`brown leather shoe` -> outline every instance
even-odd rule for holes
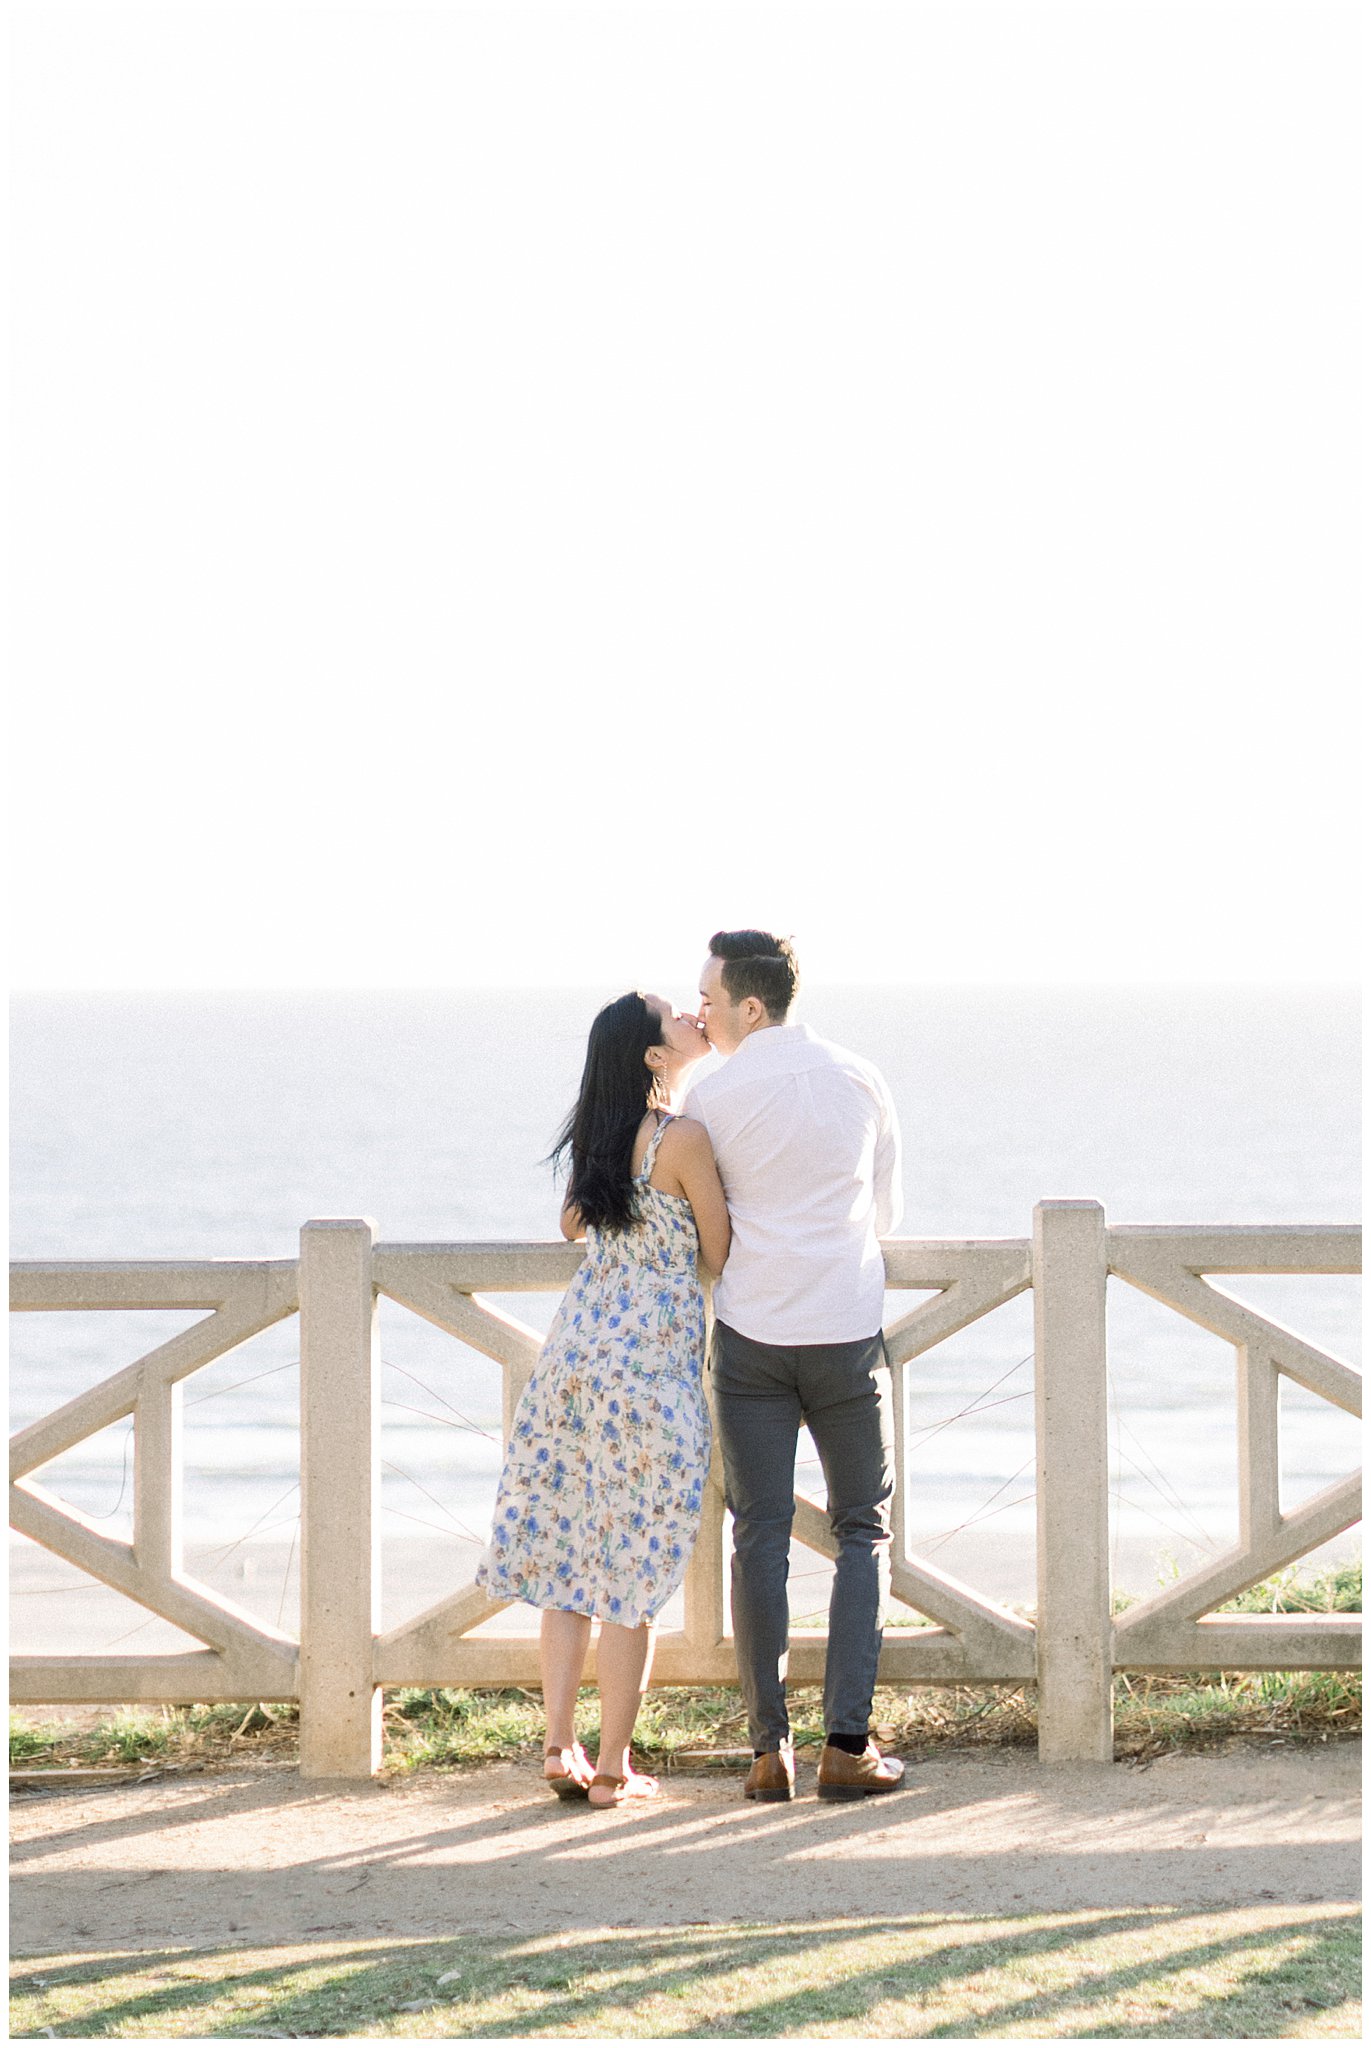
[[[869,1742],[866,1751],[858,1757],[831,1745],[824,1745],[818,1772],[818,1797],[822,1800],[852,1800],[897,1789],[903,1780],[906,1765],[899,1758],[881,1756],[874,1742]]]
[[[795,1795],[795,1782],[793,1752],[788,1746],[778,1751],[765,1753],[755,1759],[744,1784],[744,1798],[770,1802],[791,1801]]]

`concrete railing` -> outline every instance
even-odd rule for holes
[[[1360,1374],[1208,1284],[1207,1274],[1359,1272],[1361,1236],[1355,1227],[1110,1227],[1094,1201],[1041,1202],[1030,1240],[890,1240],[884,1247],[889,1288],[933,1293],[886,1329],[896,1384],[897,1490],[891,1591],[933,1625],[886,1635],[880,1677],[905,1686],[1037,1681],[1040,1754],[1047,1759],[1108,1759],[1112,1753],[1111,1675],[1115,1670],[1342,1669],[1359,1663],[1360,1615],[1215,1615],[1221,1603],[1345,1530],[1360,1518],[1359,1476],[1334,1483],[1288,1516],[1279,1508],[1278,1383],[1282,1373],[1347,1412],[1360,1414]],[[541,1346],[537,1332],[480,1297],[565,1288],[583,1254],[577,1245],[382,1245],[365,1219],[307,1223],[297,1261],[21,1262],[12,1269],[12,1306],[23,1310],[208,1309],[210,1316],[12,1438],[11,1522],[21,1533],[196,1637],[206,1648],[180,1655],[17,1657],[11,1668],[15,1702],[299,1700],[305,1775],[364,1777],[379,1764],[381,1687],[538,1682],[535,1639],[473,1632],[502,1609],[469,1584],[398,1628],[379,1634],[379,1296],[390,1297],[503,1366],[505,1428]],[[1235,1345],[1237,1353],[1240,1531],[1235,1549],[1114,1620],[1111,1615],[1106,1377],[1106,1279],[1111,1272]],[[1034,1290],[1038,1593],[1035,1623],[909,1553],[904,1514],[904,1371],[915,1358],[1030,1287]],[[298,1311],[301,1319],[301,1611],[298,1643],[195,1582],[183,1567],[179,1524],[181,1383],[250,1337]],[[660,1635],[653,1676],[660,1683],[730,1682],[736,1675],[724,1593],[724,1508],[715,1455],[702,1531],[684,1586],[684,1628]],[[134,1424],[133,1541],[118,1542],[28,1476],[99,1429],[130,1415]],[[826,1637],[816,1630],[794,1633],[789,1674],[799,1684],[820,1678]],[[835,1554],[824,1510],[797,1495],[795,1536],[825,1556]]]

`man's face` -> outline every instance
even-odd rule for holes
[[[716,956],[710,955],[700,976],[700,1022],[711,1047],[723,1055],[731,1053],[748,1033],[723,983],[722,973],[724,963]]]

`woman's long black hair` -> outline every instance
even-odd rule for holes
[[[631,1174],[635,1136],[646,1111],[662,1102],[662,1086],[644,1058],[650,1047],[664,1043],[660,1018],[639,992],[630,992],[603,1007],[592,1024],[578,1097],[549,1156],[557,1168],[570,1161],[566,1201],[575,1205],[585,1223],[600,1229],[622,1229],[638,1220]]]

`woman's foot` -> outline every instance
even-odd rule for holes
[[[656,1797],[660,1788],[656,1778],[634,1771],[630,1764],[626,1777],[597,1771],[591,1781],[588,1794],[589,1802],[592,1806],[607,1808]]]
[[[594,1775],[587,1757],[578,1742],[566,1748],[549,1747],[545,1752],[543,1777],[557,1796],[567,1799],[584,1799],[587,1795]]]

